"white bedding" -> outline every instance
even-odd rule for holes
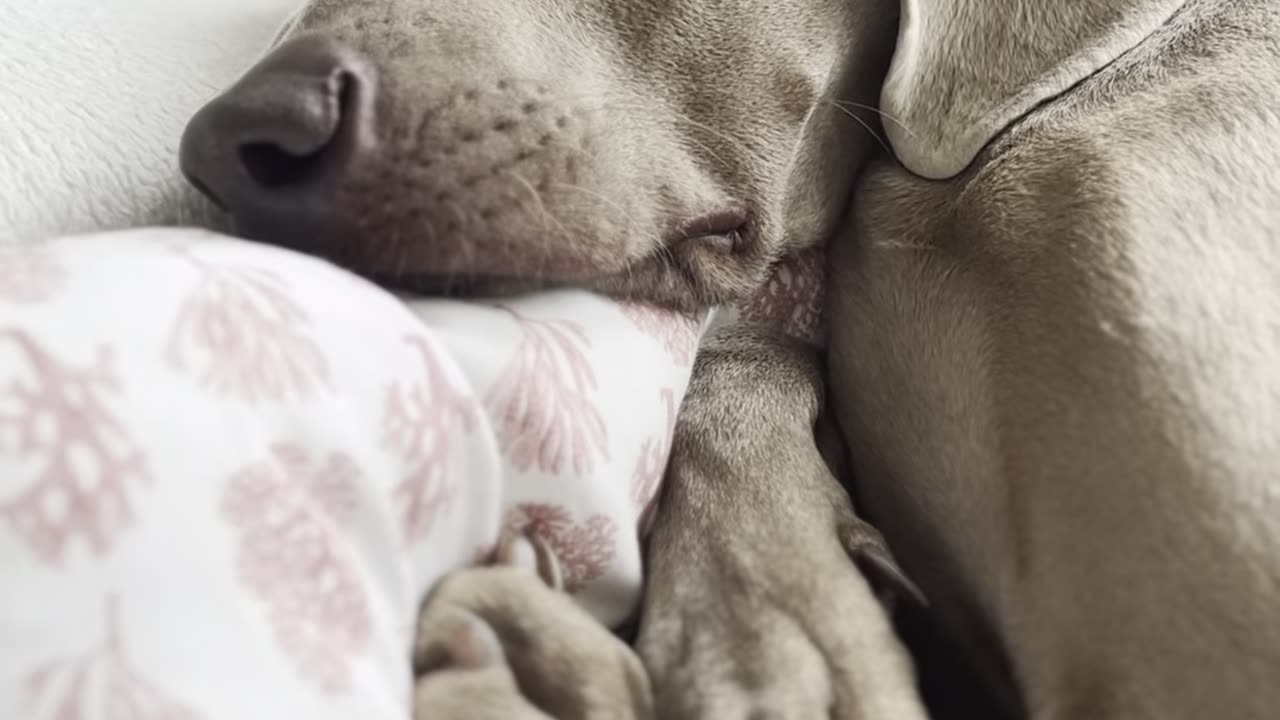
[[[111,715],[112,703],[172,702],[198,717],[404,717],[408,693],[407,644],[418,601],[441,573],[472,563],[489,552],[503,526],[534,528],[549,539],[566,565],[568,584],[583,605],[606,623],[621,623],[635,609],[641,580],[637,523],[658,485],[700,328],[696,321],[575,292],[546,293],[499,305],[398,299],[325,263],[298,254],[191,230],[140,230],[66,238],[0,251],[0,572],[0,717],[189,717],[185,715]],[[85,715],[59,714],[66,703],[79,703]]]

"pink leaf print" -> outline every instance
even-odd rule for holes
[[[780,328],[789,335],[817,344],[824,342],[825,336],[823,313],[825,274],[825,252],[821,249],[811,249],[788,257],[776,267],[764,287],[739,308],[744,320],[767,324]]]
[[[639,528],[642,535],[647,532],[657,500],[658,490],[668,463],[676,420],[677,410],[674,390],[667,388],[659,393],[666,409],[666,422],[664,430],[658,435],[645,441],[641,448],[632,477],[632,500],[639,515]]]
[[[196,287],[183,303],[170,334],[167,358],[172,369],[198,374],[201,384],[221,397],[233,397],[252,405],[261,402],[284,402],[294,398],[305,398],[329,387],[330,380],[327,359],[313,339],[306,334],[310,316],[288,295],[286,283],[271,271],[254,268],[215,267],[191,258],[201,273]]]
[[[0,300],[16,304],[35,304],[47,301],[66,285],[66,270],[54,261],[53,254],[44,248],[28,246],[0,247]]]
[[[278,644],[302,677],[325,693],[338,694],[350,689],[352,661],[364,650],[371,632],[368,601],[353,563],[334,528],[351,520],[357,511],[359,471],[349,457],[337,453],[318,463],[299,447],[281,444],[273,448],[270,459],[240,471],[230,479],[222,504],[223,514],[240,533],[238,564],[242,582],[266,607]]]
[[[0,340],[12,342],[32,372],[30,385],[13,378],[6,387],[0,387],[0,455],[30,468],[32,481],[14,496],[0,500],[0,519],[27,544],[41,562],[60,566],[69,543],[79,537],[98,558],[108,554],[115,540],[134,522],[128,489],[131,482],[149,482],[145,458],[109,406],[107,396],[121,390],[107,348],[101,349],[95,365],[79,369],[62,364],[30,336],[20,331],[0,332]]]
[[[504,520],[505,531],[515,534],[535,534],[543,538],[551,547],[562,565],[566,588],[571,594],[603,575],[616,553],[616,537],[618,530],[616,523],[606,515],[592,514],[584,523],[574,524],[568,510],[562,506],[542,503],[523,503],[513,508]]]
[[[640,331],[659,342],[675,364],[681,367],[691,367],[693,362],[699,339],[700,319],[691,315],[668,310],[642,303],[627,302],[620,305],[622,311]]]
[[[102,644],[83,654],[55,661],[38,668],[29,675],[26,682],[27,699],[33,718],[42,717],[51,720],[86,720],[90,718],[103,718],[107,720],[200,720],[200,715],[181,702],[167,695],[140,671],[125,653],[121,638],[118,602],[114,596],[108,602],[106,639]],[[51,711],[38,713],[39,708],[51,706]]]
[[[580,326],[565,320],[534,320],[507,308],[520,327],[522,339],[512,358],[489,393],[486,400],[491,416],[495,418],[498,441],[502,451],[516,468],[525,471],[535,467],[542,472],[560,474],[568,464],[579,477],[591,470],[597,457],[607,459],[607,433],[602,417],[591,396],[597,388],[596,379],[584,350],[590,344]]]
[[[395,489],[395,503],[401,510],[401,529],[406,542],[413,542],[430,534],[440,514],[452,504],[456,494],[456,479],[451,472],[451,448],[458,433],[472,431],[478,411],[466,397],[451,387],[431,348],[425,339],[410,336],[407,340],[417,351],[422,361],[423,377],[416,383],[394,383],[387,389],[383,423],[384,445],[411,466],[412,470]]]

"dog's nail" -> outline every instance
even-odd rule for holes
[[[915,608],[927,608],[929,604],[924,593],[900,568],[886,549],[876,546],[866,546],[853,551],[852,559],[887,609],[891,610],[904,601]]]
[[[528,538],[535,552],[537,571],[542,580],[552,589],[556,591],[564,591],[565,583],[561,566],[557,555],[549,543],[542,536],[535,535]]]
[[[508,564],[532,572],[537,572],[538,560],[536,550],[528,538],[522,536],[512,539],[512,550]]]
[[[524,535],[508,532],[503,534],[494,555],[494,564],[522,569],[538,576],[551,588],[558,591],[563,589],[564,581],[559,562],[554,550],[544,539],[536,535]]]
[[[530,568],[534,567],[536,562],[532,560],[533,552],[527,539],[520,535],[505,531],[500,538],[493,556],[493,564],[497,565]]]
[[[856,520],[841,529],[841,539],[849,556],[887,608],[892,609],[899,601],[905,601],[914,607],[925,608],[929,604],[923,591],[909,578],[896,561],[879,531],[872,526],[860,520]]]

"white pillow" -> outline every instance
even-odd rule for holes
[[[0,578],[0,718],[404,718],[409,700],[408,642],[419,598],[443,572],[474,562],[492,547],[501,526],[537,527],[556,547],[578,600],[605,623],[619,623],[635,610],[642,577],[636,523],[658,486],[700,328],[695,321],[568,291],[525,297],[500,306],[440,301],[405,303],[360,279],[307,256],[193,230],[143,230],[71,237],[0,251]]]

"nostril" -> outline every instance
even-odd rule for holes
[[[357,81],[349,72],[339,72],[332,75],[324,104],[328,106],[316,116],[331,119],[316,125],[307,122],[295,129],[288,129],[282,138],[244,143],[238,149],[240,163],[252,180],[264,189],[277,189],[304,183],[321,172],[319,166],[326,156],[358,120],[352,117]]]
[[[244,145],[239,150],[240,160],[248,175],[260,186],[266,189],[276,189],[302,183],[314,174],[315,169],[320,161],[322,152],[317,152],[306,155],[296,155],[275,144],[263,142]]]
[[[351,176],[376,149],[378,139],[374,128],[373,106],[377,88],[377,69],[361,54],[324,35],[302,35],[285,43],[192,117],[182,136],[179,162],[182,172],[199,191],[223,209],[247,224],[314,219],[332,212],[319,198]]]

